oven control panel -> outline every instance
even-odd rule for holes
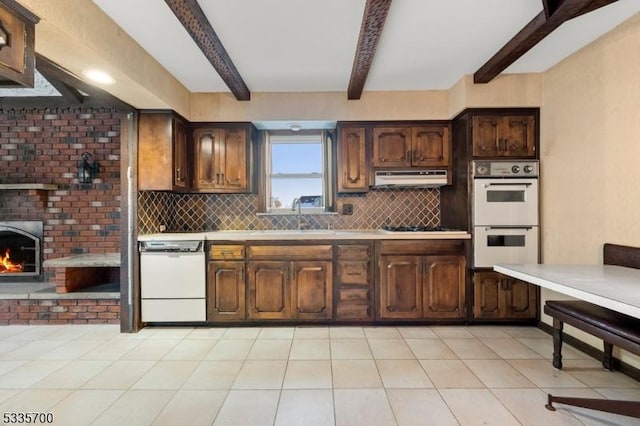
[[[538,176],[538,160],[521,160],[517,161],[509,160],[492,160],[490,161],[484,160],[482,161],[472,161],[472,173],[474,177],[525,177],[529,178]]]

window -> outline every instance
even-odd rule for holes
[[[297,210],[299,200],[301,211],[307,213],[317,213],[326,211],[328,195],[327,175],[328,147],[321,132],[311,134],[289,135],[269,134],[267,139],[265,168],[266,172],[265,189],[267,211],[273,213],[290,213]]]

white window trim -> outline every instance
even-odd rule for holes
[[[272,164],[271,153],[272,152],[271,145],[274,143],[279,144],[320,143],[322,156],[322,171],[318,176],[318,173],[296,174],[282,174],[281,177],[286,178],[297,178],[301,179],[308,178],[321,178],[322,186],[322,191],[323,207],[301,207],[301,214],[317,214],[327,212],[328,192],[326,154],[327,151],[326,142],[320,130],[317,134],[299,135],[293,135],[267,134],[265,158],[265,200],[266,212],[270,214],[293,215],[297,215],[297,208],[293,209],[289,206],[278,208],[270,208],[271,188],[271,181],[274,176],[271,169]]]

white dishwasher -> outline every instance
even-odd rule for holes
[[[206,265],[203,241],[144,241],[139,244],[140,256],[141,302],[141,322],[197,322],[206,321]]]

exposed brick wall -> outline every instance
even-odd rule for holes
[[[81,109],[50,110],[46,109],[19,110],[0,110],[0,183],[41,183],[58,184],[59,190],[49,192],[46,204],[30,190],[0,191],[0,217],[4,220],[44,220],[44,234],[43,255],[44,259],[60,257],[83,253],[117,252],[120,248],[120,125],[121,113],[109,110]],[[77,165],[83,152],[89,152],[100,165],[100,170],[93,184],[77,184]]]
[[[19,300],[9,299],[0,301],[0,325],[19,324],[120,324],[120,301],[116,299],[59,299],[47,300],[43,299]]]

